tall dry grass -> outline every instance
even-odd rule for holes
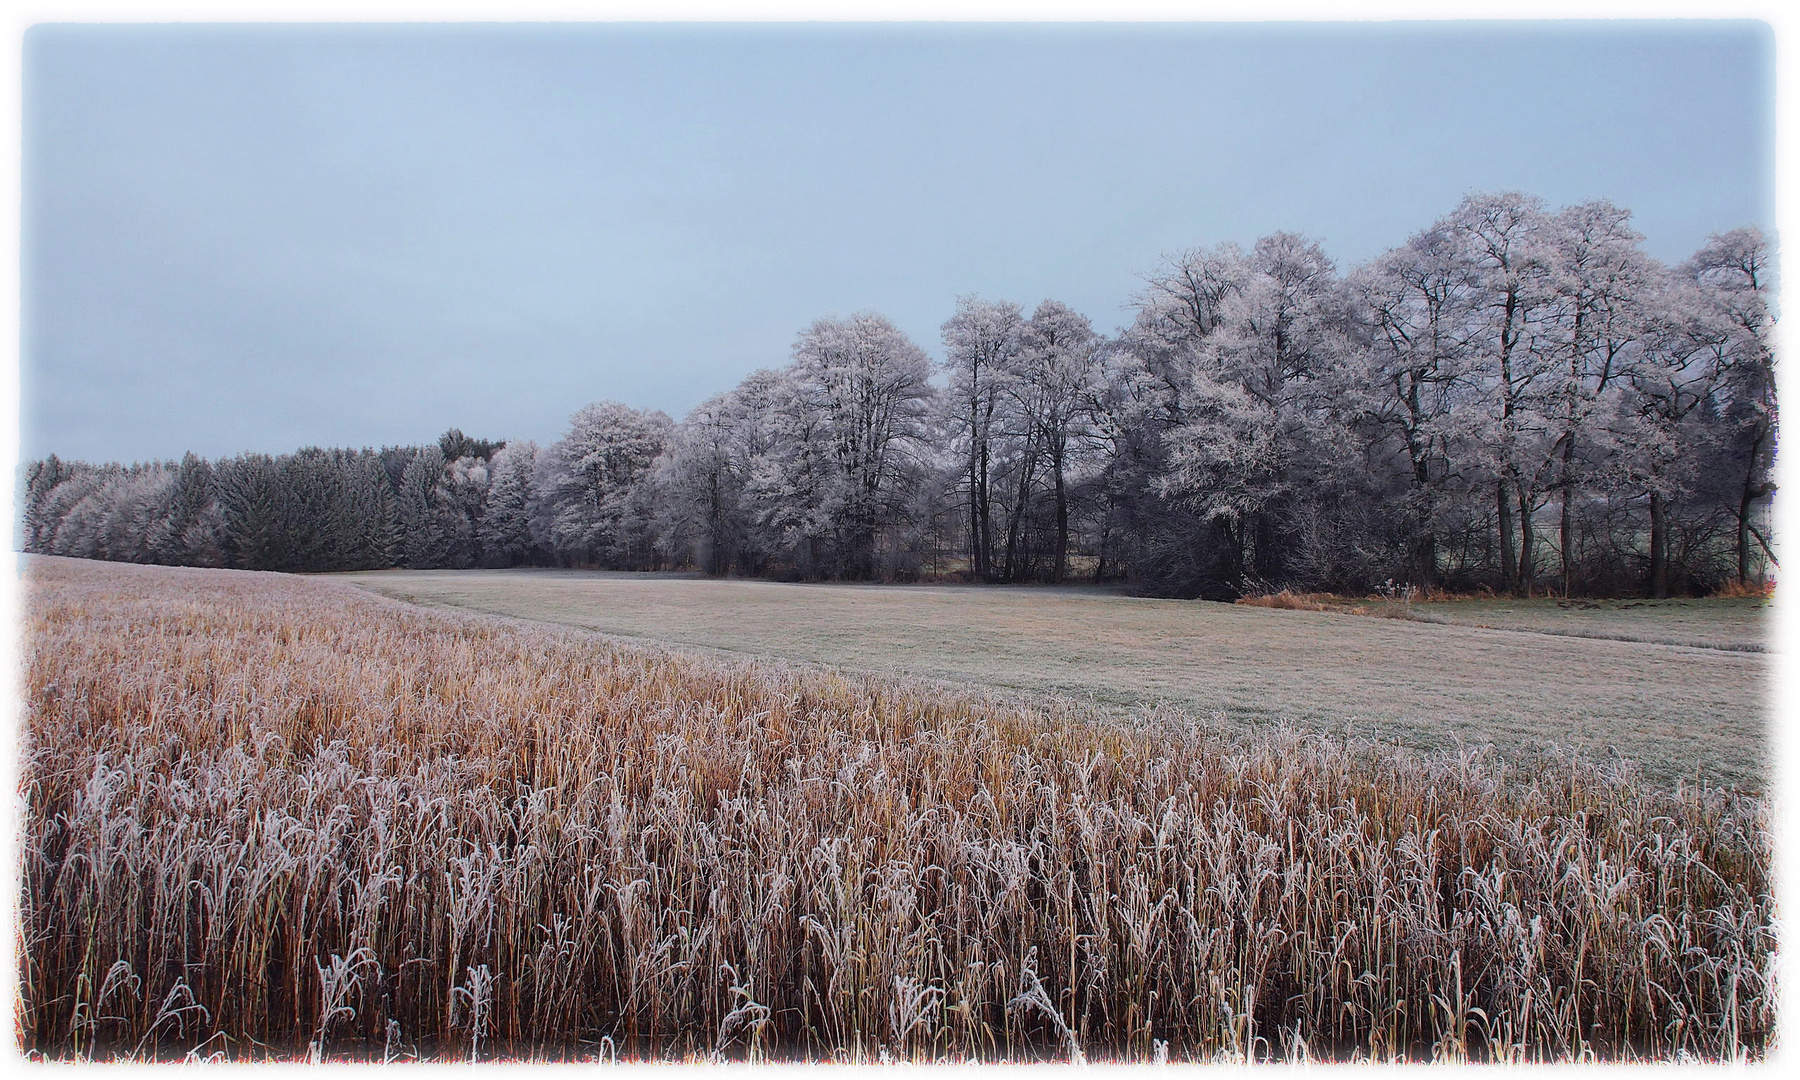
[[[1393,618],[1413,618],[1412,604],[1444,603],[1475,598],[1481,594],[1455,594],[1438,587],[1394,586],[1391,582],[1379,591],[1361,598],[1326,592],[1294,592],[1286,587],[1276,590],[1269,588],[1243,595],[1233,602],[1238,605],[1285,610],[1325,612]]]
[[[1759,1057],[1772,1037],[1774,942],[1766,807],[1723,790],[1651,791],[1621,767],[1516,774],[1476,753],[1428,759],[1286,732],[1234,745],[1174,715],[1103,725],[892,681],[685,657],[484,618],[423,611],[328,583],[272,576],[33,559],[28,586],[20,1031],[26,1048],[57,1056],[558,1056],[831,1058],[1404,1058]]]
[[[1773,579],[1740,581],[1734,579],[1721,584],[1712,595],[1721,598],[1773,599],[1776,584]]]

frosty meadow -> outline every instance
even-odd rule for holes
[[[902,26],[36,26],[26,33],[19,557],[22,615],[16,1036],[28,1056],[62,1061],[1111,1062],[1750,1062],[1779,1049],[1771,732],[1777,434],[1769,28],[1756,23]]]
[[[28,570],[29,718],[20,1019],[26,1047],[58,1057],[547,1057],[871,1059],[1334,1059],[1531,1060],[1760,1057],[1773,1033],[1775,949],[1767,810],[1760,799],[1716,787],[1648,785],[1623,763],[1514,770],[1489,753],[1422,755],[1285,728],[1249,735],[1170,711],[1122,721],[887,678],[691,656],[488,616],[428,611],[319,579],[34,557]]]
[[[797,584],[583,571],[360,571],[343,579],[406,601],[579,627],[632,641],[687,646],[724,656],[800,662],[1007,694],[1032,701],[1060,695],[1090,714],[1127,718],[1143,709],[1170,706],[1203,719],[1219,715],[1247,730],[1284,724],[1434,751],[1493,745],[1517,765],[1553,746],[1600,761],[1622,755],[1663,785],[1697,780],[1761,791],[1768,781],[1769,602],[1756,597],[1567,603],[1556,598],[1359,603],[1377,617],[1148,598],[1082,588]]]
[[[27,733],[20,1029],[27,1049],[56,1057],[930,1060],[1612,1060],[1761,1058],[1775,1030],[1765,647],[1774,407],[1766,242],[1751,229],[1718,236],[1678,268],[1648,258],[1618,207],[1481,195],[1374,262],[1341,276],[1316,245],[1289,233],[1183,254],[1153,274],[1130,327],[1108,339],[1066,305],[959,300],[938,365],[879,314],[820,320],[801,332],[790,367],[756,372],[681,421],[609,401],[579,410],[565,439],[544,447],[447,433],[434,445],[109,466],[44,458],[26,468]],[[335,571],[387,597],[293,572]]]

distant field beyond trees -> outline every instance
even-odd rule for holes
[[[473,439],[453,428],[434,445],[107,465],[44,459],[27,467],[23,542],[28,551],[127,561],[298,571],[534,565],[658,569],[810,580],[1124,581],[1149,594],[1222,598],[1283,588],[1363,593],[1383,583],[1521,595],[1701,595],[1763,579],[1772,563],[1768,513],[1777,436],[1769,249],[1753,229],[1718,234],[1678,267],[1648,257],[1626,211],[1602,200],[1553,210],[1527,195],[1476,195],[1399,246],[1343,275],[1315,242],[1289,233],[1178,253],[1148,275],[1130,324],[1109,338],[1064,304],[958,299],[936,362],[888,320],[870,312],[820,319],[800,332],[787,367],[758,371],[699,405],[682,421],[608,401],[581,408],[555,444]]]
[[[1774,1038],[1776,941],[1769,809],[1759,796],[1709,785],[1649,783],[1616,762],[1522,769],[1477,751],[1415,755],[1383,742],[1278,729],[1229,736],[1172,711],[1126,723],[1076,707],[1029,707],[902,677],[873,677],[619,644],[582,631],[406,605],[320,578],[31,558],[26,569],[17,1023],[24,1049],[64,1058],[195,1057],[901,1060],[1736,1060],[1762,1058]],[[1209,605],[1259,651],[1256,621],[1324,650],[1381,647],[1401,656],[1421,634],[1453,650],[1518,633]],[[1654,664],[1760,659],[1738,652],[1646,646]],[[853,627],[861,600],[931,593],[833,589],[818,604],[852,605],[838,624]],[[1176,607],[1134,602],[1173,629]],[[1554,638],[1564,648],[1618,648],[1623,643]],[[1691,672],[1670,678],[1684,692],[1706,681]]]

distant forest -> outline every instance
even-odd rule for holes
[[[676,569],[789,579],[902,580],[961,578],[993,582],[1128,581],[1153,594],[1225,598],[1283,587],[1356,593],[1392,586],[1594,595],[1689,595],[1761,578],[1773,561],[1767,524],[1776,436],[1771,259],[1764,237],[1749,228],[1716,235],[1678,267],[1647,257],[1625,210],[1601,200],[1553,210],[1529,195],[1479,195],[1372,262],[1341,275],[1315,242],[1287,233],[1182,253],[1147,275],[1129,327],[1108,338],[1065,304],[1046,300],[1029,314],[1013,303],[962,297],[943,328],[940,362],[877,313],[818,320],[800,334],[787,367],[757,371],[676,421],[608,401],[575,412],[565,438],[548,446],[447,433],[434,445],[99,465],[48,458],[25,465],[22,535],[25,550],[102,559],[284,571],[533,566]]]

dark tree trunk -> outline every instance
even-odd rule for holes
[[[1497,484],[1498,530],[1500,546],[1502,586],[1509,591],[1516,591],[1518,587],[1518,570],[1514,545],[1514,527],[1511,502],[1506,481],[1502,478]]]
[[[1227,571],[1229,576],[1228,587],[1241,592],[1247,577],[1248,566],[1245,556],[1248,529],[1245,522],[1241,517],[1233,521],[1227,521],[1224,526],[1228,552]]]
[[[1436,581],[1436,537],[1428,526],[1432,518],[1430,499],[1430,468],[1426,450],[1417,437],[1419,407],[1417,401],[1417,388],[1420,377],[1416,373],[1409,394],[1409,406],[1415,419],[1407,433],[1408,448],[1412,463],[1415,498],[1419,500],[1418,508],[1420,516],[1417,526],[1421,532],[1415,551],[1414,577],[1417,583],[1428,588]]]
[[[1514,590],[1516,595],[1529,596],[1535,577],[1535,534],[1531,495],[1521,486],[1517,492],[1520,540],[1518,572],[1519,578]]]
[[[1649,544],[1650,552],[1649,592],[1653,598],[1663,599],[1668,597],[1667,564],[1668,556],[1667,513],[1665,501],[1659,493],[1651,492],[1649,505],[1651,528]]]
[[[1107,565],[1107,556],[1111,534],[1111,524],[1115,501],[1108,495],[1107,506],[1102,520],[1098,548],[1098,554],[1093,576],[1093,580],[1097,583],[1105,580]]]
[[[968,509],[968,529],[969,563],[971,578],[976,581],[986,580],[980,533],[980,516],[979,457],[976,446],[972,440],[971,446]]]
[[[977,541],[979,574],[982,580],[989,580],[992,576],[992,555],[993,547],[991,521],[991,503],[989,479],[989,448],[984,440],[981,450],[979,466],[980,471],[978,512],[980,520]]]
[[[1572,593],[1574,546],[1574,526],[1573,507],[1575,488],[1572,474],[1574,439],[1572,432],[1565,440],[1562,456],[1561,503],[1559,524],[1561,580],[1561,594],[1567,599]]]
[[[1749,582],[1750,545],[1750,529],[1749,524],[1751,507],[1754,500],[1751,493],[1751,487],[1747,484],[1743,491],[1737,514],[1737,540],[1736,545],[1737,563],[1736,574],[1738,583],[1743,586]]]
[[[710,576],[723,576],[729,568],[730,561],[726,533],[725,514],[722,494],[715,468],[709,482],[709,547],[706,570]]]
[[[1737,533],[1736,551],[1737,559],[1737,580],[1740,585],[1747,584],[1750,578],[1750,557],[1752,533],[1751,521],[1754,504],[1775,489],[1766,481],[1758,483],[1757,476],[1761,445],[1766,437],[1766,432],[1759,432],[1752,445],[1736,515]]]
[[[1421,535],[1416,546],[1415,559],[1415,579],[1422,588],[1429,588],[1435,584],[1437,576],[1436,572],[1437,548],[1435,535],[1428,531]]]
[[[993,575],[993,541],[991,519],[990,461],[991,449],[988,434],[992,424],[993,403],[987,403],[986,414],[982,419],[982,434],[979,442],[978,469],[978,478],[975,482],[979,492],[976,508],[979,518],[976,537],[978,577],[982,580],[991,580]]]
[[[1022,524],[1028,506],[1032,473],[1030,456],[1021,464],[1020,481],[1017,500],[1012,510],[1008,524],[1004,574],[1004,579],[1010,582],[1018,580],[1022,573],[1020,544]]]

